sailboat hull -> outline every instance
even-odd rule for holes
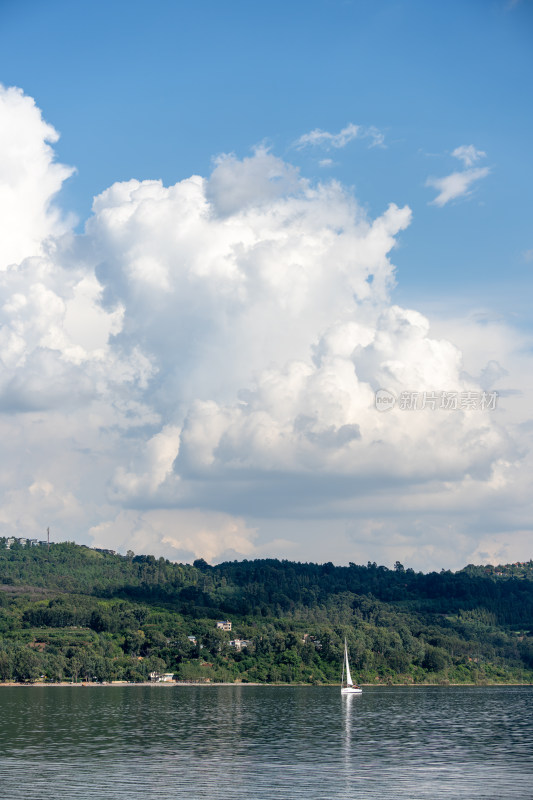
[[[344,687],[342,688],[341,689],[341,694],[361,694],[363,690],[359,687]]]

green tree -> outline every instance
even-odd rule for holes
[[[0,681],[7,681],[11,679],[13,672],[13,660],[11,654],[5,651],[0,651]]]
[[[20,682],[32,682],[38,678],[40,674],[40,662],[36,654],[28,648],[20,648],[15,654],[13,662],[13,675],[15,679]]]

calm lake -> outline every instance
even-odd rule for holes
[[[533,687],[366,688],[361,696],[342,697],[337,687],[135,687],[94,687],[62,687],[0,688],[0,793],[3,800],[53,798],[59,800],[123,800],[140,797],[157,800],[230,798],[327,800],[363,798],[418,800],[422,798],[531,799],[533,795]]]

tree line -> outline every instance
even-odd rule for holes
[[[178,564],[150,555],[117,555],[70,543],[40,547],[8,546],[0,537],[0,681],[147,680],[151,672],[171,672],[180,680],[328,683],[339,681],[344,637],[348,643],[353,671],[360,682],[441,683],[533,682],[533,564],[470,566],[457,572],[416,572],[397,562],[393,570],[373,563],[345,567],[271,559],[234,561],[212,566],[200,559],[192,565]],[[233,631],[217,630],[216,621],[230,618]]]

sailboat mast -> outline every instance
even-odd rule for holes
[[[346,672],[346,679],[348,687],[353,685],[350,669],[348,657],[347,643],[345,638],[345,650]]]
[[[360,694],[363,690],[356,684],[354,684],[351,674],[348,654],[347,641],[345,637],[344,654],[342,676],[341,694]]]

